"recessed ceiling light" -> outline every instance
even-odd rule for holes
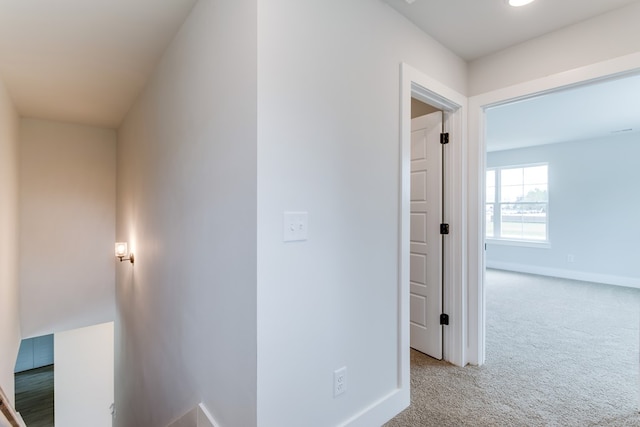
[[[517,7],[523,6],[533,2],[535,0],[508,0],[508,3],[510,6]]]

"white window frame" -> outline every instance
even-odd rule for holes
[[[493,210],[494,214],[493,223],[493,236],[487,236],[485,231],[485,238],[488,243],[516,246],[550,248],[549,231],[550,213],[549,204],[549,197],[547,196],[547,201],[542,203],[546,203],[545,230],[545,240],[538,240],[517,238],[505,237],[495,237],[499,234],[501,225],[501,216],[495,214],[500,212],[500,206],[505,202],[501,202],[501,171],[509,169],[522,169],[532,167],[547,166],[547,194],[548,196],[550,191],[549,184],[549,164],[545,162],[537,163],[506,165],[491,167],[487,167],[485,173],[485,193],[487,180],[486,178],[487,172],[494,171],[495,197],[492,202],[485,198],[485,213],[487,205],[493,204]]]

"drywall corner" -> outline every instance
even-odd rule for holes
[[[0,79],[0,237],[0,295],[0,350],[0,385],[4,390],[13,406],[14,403],[14,368],[21,340],[19,304],[19,284],[18,267],[19,239],[18,231],[19,223],[19,199],[18,192],[19,178],[18,159],[19,135],[19,118],[8,93]]]

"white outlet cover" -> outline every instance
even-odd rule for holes
[[[283,242],[304,241],[308,239],[308,212],[284,212],[283,217]]]
[[[334,371],[334,398],[346,392],[347,388],[347,370],[346,366]]]

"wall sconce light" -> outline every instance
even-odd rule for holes
[[[115,255],[121,262],[124,261],[130,261],[133,265],[134,261],[134,257],[133,253],[129,253],[128,250],[128,246],[126,242],[119,242],[115,243]],[[127,257],[128,255],[128,258],[124,258]]]

